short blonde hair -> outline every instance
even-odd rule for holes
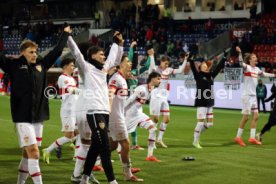
[[[34,42],[30,40],[26,39],[27,40],[23,40],[22,43],[21,43],[19,48],[20,52],[21,52],[25,50],[30,47],[36,48],[37,50],[38,46],[35,42]]]

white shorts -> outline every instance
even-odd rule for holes
[[[128,133],[130,133],[134,132],[137,126],[141,127],[142,128],[148,129],[151,125],[156,125],[152,121],[145,113],[141,112],[136,112],[138,113],[126,113],[126,121]]]
[[[62,128],[61,131],[64,132],[73,132],[75,130],[76,124],[76,117],[72,117],[68,116],[70,117],[61,117],[62,124]]]
[[[22,122],[20,123],[16,123],[16,127],[18,138],[20,148],[28,146],[35,144],[39,146],[41,145],[43,128],[43,123],[34,123]],[[40,145],[37,144],[38,142],[37,139],[38,137],[40,141],[39,142]]]
[[[200,119],[213,118],[213,107],[197,107],[197,119]]]
[[[151,98],[150,103],[150,114],[155,116],[166,115],[170,115],[170,114],[169,104],[166,98]]]
[[[257,99],[257,97],[255,96],[242,96],[241,101],[242,99],[242,111],[241,113],[246,115],[250,115],[252,111],[253,112],[258,112]]]
[[[87,111],[80,111],[76,112],[76,120],[78,127],[80,138],[86,140],[91,140],[91,136],[92,134],[91,130],[87,121]]]
[[[120,141],[128,139],[128,134],[127,127],[125,122],[109,122],[109,137],[111,137],[113,141]]]

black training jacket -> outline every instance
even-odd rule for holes
[[[195,66],[194,61],[190,61],[190,65],[195,79],[196,81],[196,91],[195,106],[198,107],[210,107],[214,106],[214,93],[213,89],[214,79],[223,67],[224,67],[226,59],[224,57],[215,68],[214,70],[207,73],[207,72],[198,71]]]
[[[44,57],[38,60],[37,60],[36,64],[28,64],[26,59],[24,56],[14,59],[10,59],[1,54],[0,57],[0,68],[5,72],[9,74],[11,85],[11,96],[10,101],[12,118],[14,123],[23,122],[33,122],[31,123],[41,122],[49,119],[49,110],[48,99],[44,96],[44,91],[47,86],[47,72],[50,67],[54,64],[57,59],[61,54],[63,49],[66,45],[69,33],[63,32],[59,40],[57,45]]]

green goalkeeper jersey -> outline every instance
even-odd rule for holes
[[[148,70],[150,65],[150,57],[148,57],[146,62],[144,67],[143,65],[138,71],[138,69],[134,69],[130,72],[133,74],[134,78],[130,79],[127,80],[128,88],[131,91],[135,89],[137,87],[138,83],[138,79],[136,77],[141,74]],[[133,57],[134,53],[133,48],[130,48],[129,52],[128,57],[131,62],[133,61]]]

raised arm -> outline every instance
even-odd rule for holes
[[[173,74],[182,73],[184,72],[185,67],[187,63],[187,60],[189,55],[186,55],[182,64],[179,68],[173,70]]]
[[[71,26],[66,26],[68,27],[65,27],[63,32],[57,44],[41,61],[41,65],[42,65],[48,70],[55,62],[62,53],[63,50],[66,45],[67,40],[69,35],[72,31],[70,27]]]
[[[262,72],[261,69],[259,75],[263,76],[264,77],[276,77],[276,74],[269,73],[265,72]]]
[[[149,59],[150,57],[150,62],[149,69],[148,69],[150,74],[151,72],[156,71],[157,67],[155,63],[154,54],[154,49],[152,49],[154,48],[150,49],[147,51],[148,55]]]
[[[198,77],[199,73],[195,66],[194,60],[190,60],[190,66],[193,73],[195,79]]]
[[[118,45],[119,44],[113,43],[110,50],[109,54],[104,65],[105,72],[106,71],[107,71],[114,66],[116,66],[120,64],[123,53],[123,47]]]
[[[212,73],[212,77],[215,78],[221,70],[222,69],[224,68],[225,64],[225,63],[227,60],[224,56],[220,61],[218,65],[217,65]]]
[[[130,46],[128,54],[128,57],[131,62],[133,62],[134,53],[134,49],[133,49],[137,44],[137,42],[135,41],[133,41]]]
[[[118,66],[120,64],[123,53],[123,47],[124,41],[121,33],[120,33],[116,31],[113,37],[115,41],[112,45],[108,56],[104,65],[104,70],[107,71],[114,66]]]
[[[67,41],[67,45],[76,61],[76,63],[79,69],[79,73],[84,73],[81,71],[84,71],[88,68],[86,67],[88,63],[85,61],[84,57],[79,49],[77,45],[73,39],[72,36],[69,36]]]
[[[240,66],[244,68],[245,69],[247,65],[246,62],[245,64],[243,58],[242,53],[240,47],[237,46],[236,49],[237,53],[238,51],[239,56],[238,57],[240,64]]]
[[[148,70],[149,70],[151,62],[151,59],[155,60],[154,59],[154,57],[150,58],[152,57],[148,57],[146,62],[145,65],[140,68],[138,74],[141,74]]]

